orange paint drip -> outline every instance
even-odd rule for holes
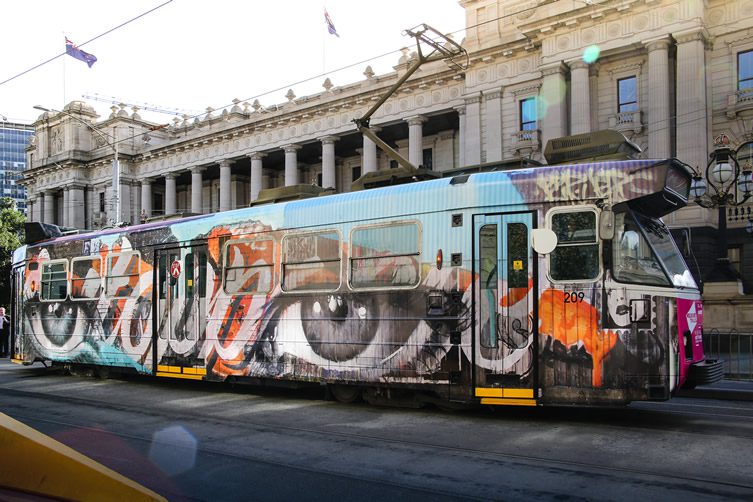
[[[505,295],[501,298],[499,303],[501,307],[508,307],[513,305],[526,298],[529,292],[533,286],[532,279],[529,278],[527,287],[523,288],[509,288],[509,294]]]
[[[601,387],[603,382],[602,367],[603,360],[616,343],[618,335],[610,330],[600,330],[599,325],[599,314],[593,306],[584,301],[566,303],[567,299],[563,291],[548,289],[542,293],[539,306],[540,320],[540,333],[551,336],[562,343],[566,347],[572,347],[580,342],[591,356],[593,361],[592,382],[593,387]]]

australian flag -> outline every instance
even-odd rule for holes
[[[71,41],[66,37],[65,39],[66,49],[66,53],[74,58],[84,62],[91,68],[92,66],[97,60],[95,56],[80,49]]]
[[[339,34],[338,34],[334,25],[328,13],[325,8],[324,13],[325,20],[329,34],[333,34],[339,38]]]

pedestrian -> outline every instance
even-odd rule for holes
[[[0,357],[4,358],[8,357],[10,348],[9,346],[10,340],[10,318],[6,315],[6,311],[4,307],[0,307]]]

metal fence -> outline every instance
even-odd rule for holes
[[[753,380],[753,333],[740,333],[736,331],[722,332],[715,329],[704,332],[704,349],[707,359],[720,359],[724,361],[724,368],[725,378],[741,380]]]

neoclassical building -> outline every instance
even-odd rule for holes
[[[464,0],[467,32],[461,44],[469,53],[468,69],[460,73],[439,61],[422,66],[377,112],[371,120],[372,129],[413,163],[439,172],[469,165],[527,158],[545,162],[541,151],[550,138],[608,128],[619,130],[644,149],[642,157],[676,157],[697,168],[705,168],[716,136],[726,133],[735,148],[753,139],[753,0]],[[45,112],[34,122],[35,136],[28,148],[24,184],[28,190],[30,219],[70,227],[94,229],[113,221],[138,222],[142,213],[149,216],[222,211],[249,205],[263,188],[309,183],[348,192],[353,181],[367,172],[390,169],[394,163],[356,130],[352,120],[361,116],[407,69],[413,55],[406,49],[390,73],[378,75],[366,67],[360,81],[336,84],[326,79],[319,94],[298,97],[291,88],[284,103],[241,102],[163,126],[142,120],[136,110],[113,106],[111,115],[102,121],[85,102],[70,102],[62,112]],[[693,204],[667,218],[700,278],[710,269],[717,252],[717,212]],[[727,211],[728,251],[732,264],[741,272],[746,292],[753,292],[753,238],[746,230],[753,202]],[[735,327],[753,326],[753,315],[738,309],[732,314]],[[112,161],[116,153],[120,162],[119,191],[113,189]],[[205,99],[216,101],[222,97],[207,95]]]

